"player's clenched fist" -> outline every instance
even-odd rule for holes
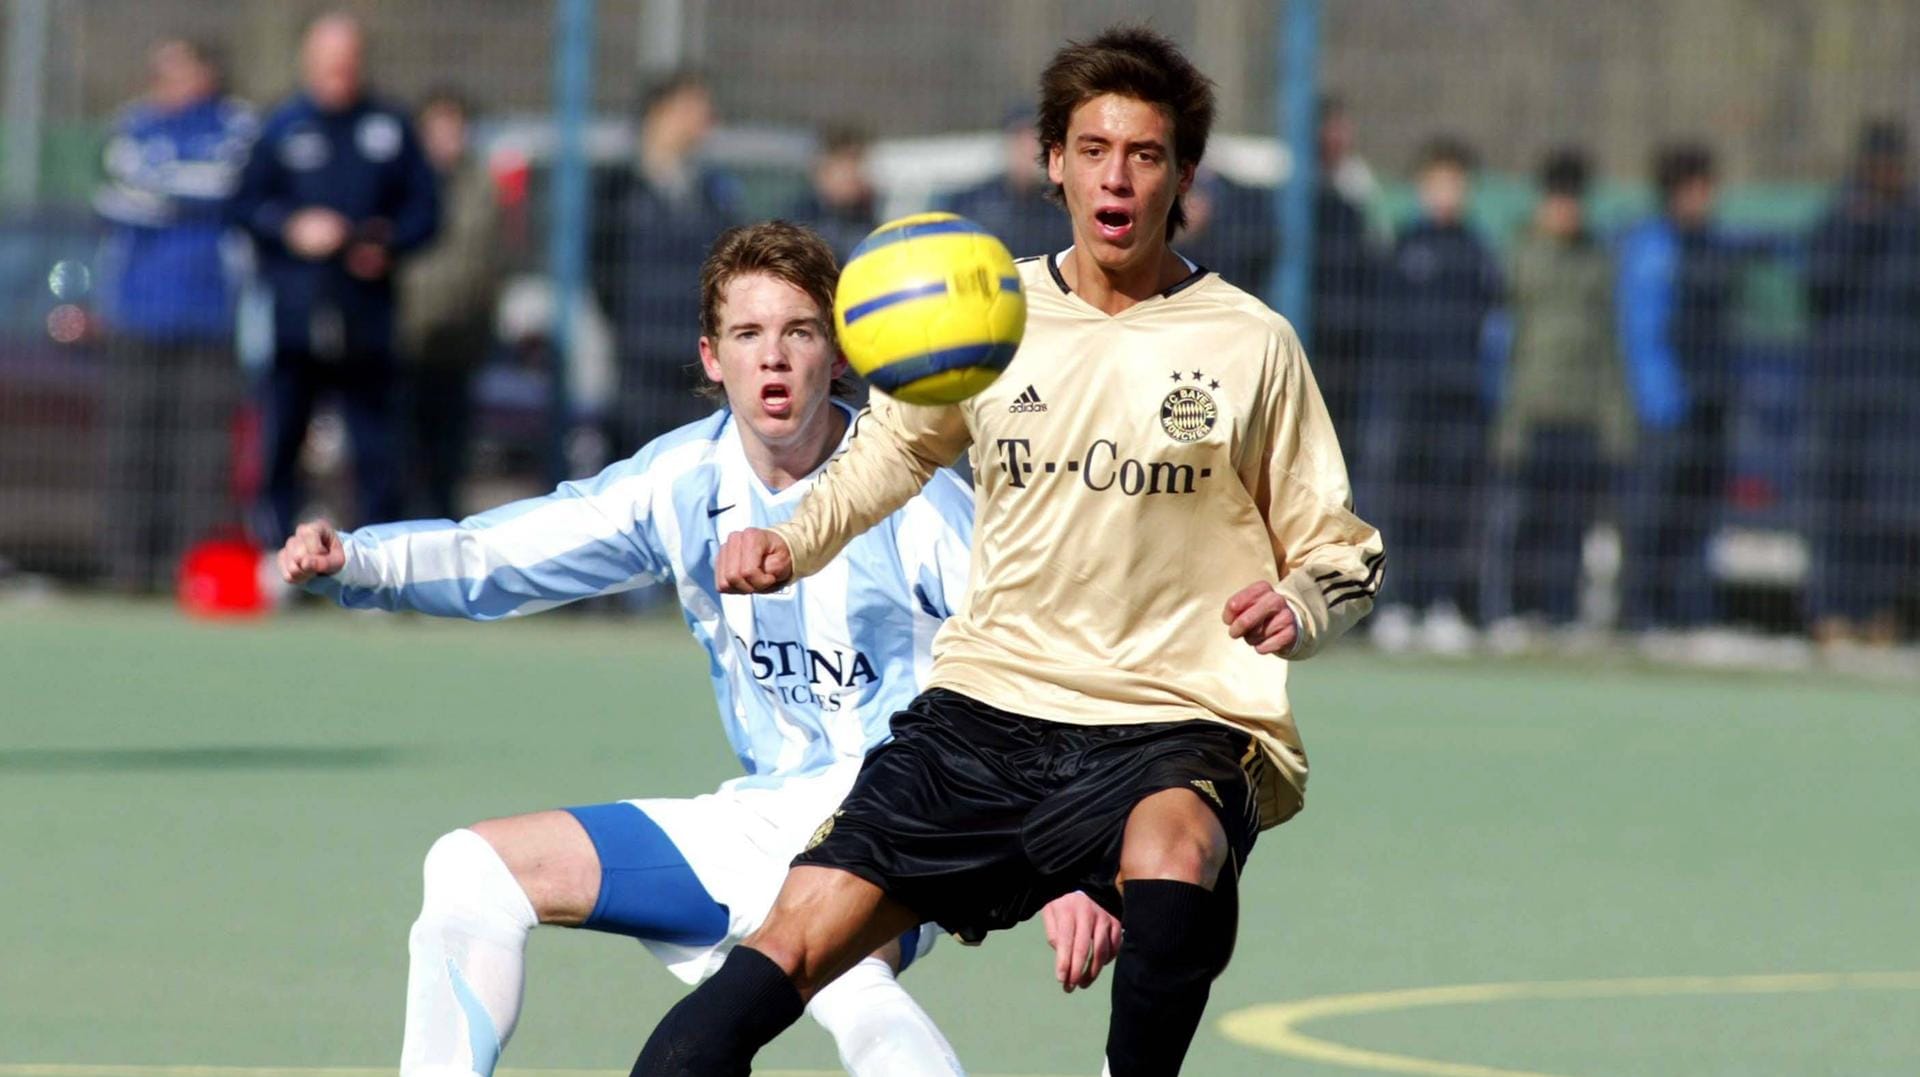
[[[283,580],[292,585],[302,585],[318,575],[329,575],[339,571],[345,565],[345,551],[338,534],[327,521],[310,521],[300,525],[278,553],[278,564]]]
[[[1243,639],[1260,654],[1287,654],[1298,640],[1298,624],[1292,608],[1271,584],[1262,581],[1249,585],[1229,598],[1223,612],[1223,620],[1229,627],[1231,638]]]
[[[749,528],[734,533],[727,539],[720,552],[716,569],[716,583],[721,593],[738,594],[754,594],[770,592],[783,586],[791,580],[793,572],[791,552],[783,539],[770,530]]]

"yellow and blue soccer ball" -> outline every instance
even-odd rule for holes
[[[873,385],[895,398],[915,405],[953,404],[989,386],[1013,358],[1025,330],[1026,300],[1013,259],[1002,242],[977,224],[951,213],[921,213],[884,223],[854,249],[841,273],[836,291],[835,316],[840,345],[851,365]]]

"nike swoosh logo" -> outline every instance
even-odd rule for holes
[[[728,511],[736,506],[731,505],[714,507],[707,509],[707,514],[710,519]]]

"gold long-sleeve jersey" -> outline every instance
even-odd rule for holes
[[[921,408],[876,394],[847,451],[825,471],[794,518],[778,527],[801,576],[822,568],[851,537],[884,518],[969,446],[977,482],[970,599],[938,632],[928,687],[946,687],[1006,711],[1081,725],[1211,720],[1249,731],[1272,765],[1259,767],[1262,825],[1273,826],[1300,810],[1308,766],[1286,694],[1289,661],[1308,657],[1367,613],[1384,575],[1380,534],[1352,512],[1343,454],[1292,326],[1255,298],[1204,270],[1112,317],[1071,293],[1052,258],[1020,263],[1029,310],[1024,342],[1003,376],[960,405]],[[1298,616],[1300,637],[1287,659],[1261,654],[1230,636],[1221,614],[1229,596],[1257,580],[1275,584]]]

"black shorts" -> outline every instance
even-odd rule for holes
[[[1113,889],[1126,820],[1137,802],[1167,788],[1193,788],[1216,812],[1229,839],[1236,871],[1251,850],[1260,825],[1256,791],[1261,755],[1250,734],[1205,720],[1106,726],[1076,725],[1022,717],[948,690],[931,688],[893,718],[894,739],[870,753],[848,797],[793,863],[839,868],[872,882],[901,903],[967,942],[1026,920],[1059,895],[1081,888],[1118,915],[1118,893]]]

